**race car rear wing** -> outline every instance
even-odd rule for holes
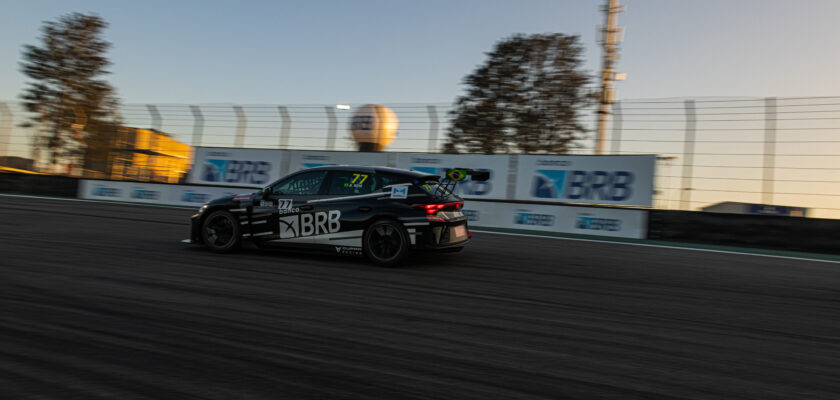
[[[489,179],[489,171],[482,171],[464,168],[454,168],[446,171],[445,175],[443,176],[441,181],[446,180],[452,181],[456,182],[464,180],[469,176],[471,180],[478,181],[485,181]]]
[[[434,197],[444,197],[452,194],[454,188],[458,182],[466,180],[468,176],[471,180],[478,181],[485,181],[489,179],[489,171],[481,171],[465,168],[454,168],[446,171],[444,175],[442,175],[435,190]]]

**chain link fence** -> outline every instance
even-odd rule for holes
[[[613,105],[607,147],[611,154],[658,154],[656,207],[668,209],[698,209],[718,202],[731,201],[804,207],[811,209],[809,216],[840,219],[840,97],[773,98],[683,98],[652,100],[624,100]],[[155,130],[178,142],[193,146],[353,151],[357,149],[350,135],[350,119],[358,104],[330,105],[127,104],[120,110],[125,126]],[[440,153],[446,138],[452,105],[447,103],[425,104],[384,104],[395,111],[400,121],[398,137],[386,151]],[[44,155],[34,144],[36,129],[19,127],[26,115],[17,102],[0,102],[0,165],[20,169],[49,170]],[[594,136],[577,144],[574,154],[593,154]],[[593,131],[596,115],[593,108],[586,125]]]

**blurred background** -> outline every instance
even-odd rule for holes
[[[183,183],[195,146],[211,147],[357,151],[350,133],[354,112],[371,100],[392,109],[400,122],[395,140],[383,149],[387,152],[529,154],[657,154],[655,208],[697,210],[727,202],[791,206],[807,209],[807,217],[840,218],[840,165],[840,88],[834,78],[839,56],[825,50],[839,3],[765,1],[682,3],[663,1],[630,2],[628,9],[617,1],[508,3],[467,1],[456,4],[434,2],[420,6],[374,2],[357,6],[328,3],[297,6],[256,2],[242,7],[197,3],[179,4],[163,12],[163,2],[122,7],[102,2],[47,2],[37,11],[21,2],[10,6],[0,45],[4,55],[0,83],[0,165],[6,171],[149,182]],[[61,60],[48,60],[52,37],[80,44],[101,60],[78,70],[57,74]],[[138,23],[138,17],[156,21],[154,30]],[[57,106],[49,111],[37,104]]]

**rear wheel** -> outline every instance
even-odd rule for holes
[[[240,224],[237,218],[227,211],[220,210],[212,213],[203,221],[201,233],[204,244],[214,252],[223,253],[229,252],[237,248],[240,243]]]
[[[395,221],[391,220],[381,220],[373,223],[366,229],[363,238],[363,250],[368,259],[380,266],[389,267],[395,266],[408,254],[410,244],[408,234],[402,225]]]

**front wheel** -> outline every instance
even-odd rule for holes
[[[204,244],[214,252],[222,253],[226,253],[238,248],[240,241],[240,224],[237,218],[227,211],[220,210],[212,213],[203,221],[201,233]]]
[[[408,234],[402,225],[395,221],[391,220],[381,220],[373,223],[366,229],[363,238],[363,251],[367,257],[374,263],[380,266],[389,267],[395,266],[408,254],[410,244]]]

